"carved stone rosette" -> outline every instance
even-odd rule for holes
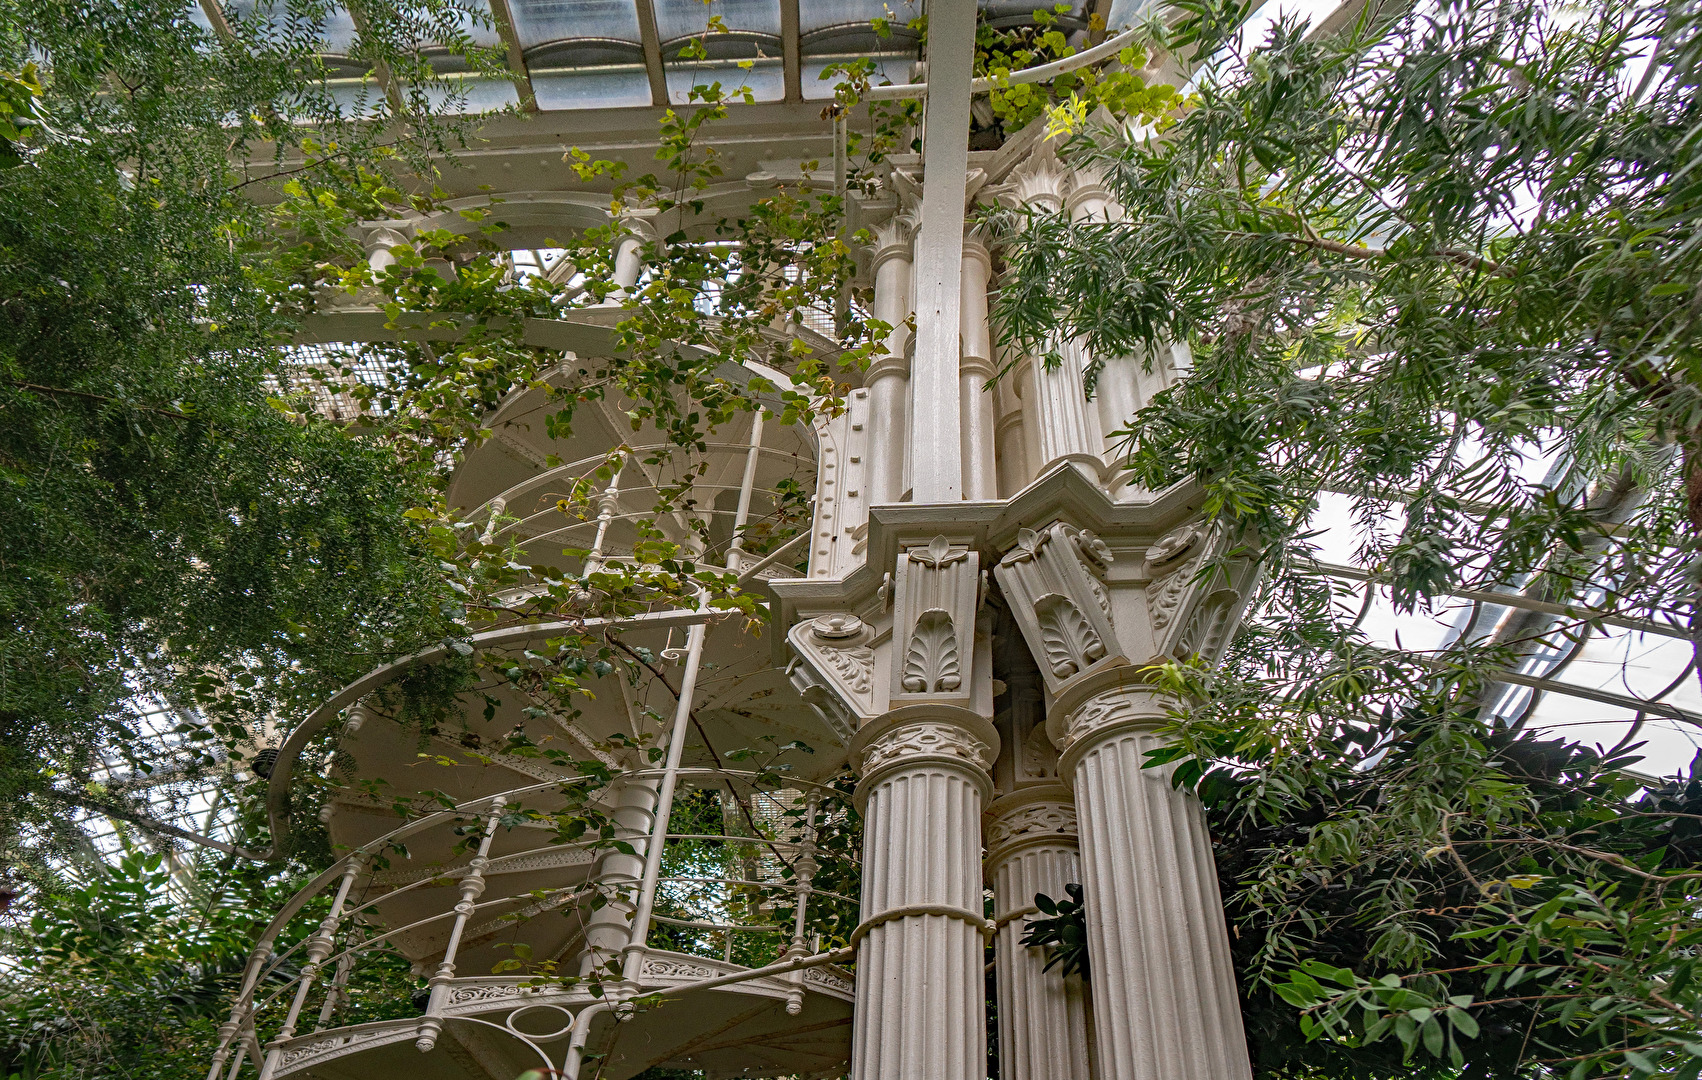
[[[859,949],[852,1056],[853,1075],[859,1079],[985,1080],[985,1057],[980,820],[982,804],[992,788],[988,771],[997,752],[998,736],[989,720],[962,708],[936,704],[902,707],[865,726],[853,741],[852,752],[863,774],[856,795],[865,822],[861,914],[868,929]]]
[[[986,876],[993,889],[998,930],[996,941],[1001,1075],[1011,1080],[1076,1080],[1090,1076],[1087,999],[1081,978],[1044,970],[1047,960],[1043,950],[1020,944],[1038,892],[1057,899],[1066,896],[1065,886],[1081,881],[1075,807],[1070,792],[1058,784],[1022,788],[991,803],[983,817],[987,847]]]
[[[1108,547],[1091,534],[1057,522],[1038,531],[1019,530],[1017,545],[1002,558],[994,572],[1050,692],[1056,696],[1070,680],[1109,663],[1120,650],[1111,619],[1111,608],[1105,573],[1112,559]]]

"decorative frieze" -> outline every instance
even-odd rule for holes
[[[1015,846],[1028,843],[1065,841],[1074,845],[1077,829],[1076,809],[1066,790],[1045,787],[1018,791],[1018,799],[1006,798],[990,807],[984,826],[984,839],[988,852],[987,860],[990,865],[1005,857]]]
[[[858,770],[866,776],[906,759],[931,758],[959,762],[985,770],[991,767],[994,755],[992,747],[961,726],[950,723],[919,722],[890,729],[864,746]]]

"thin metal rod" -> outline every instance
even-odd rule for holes
[[[1144,32],[1140,27],[1124,32],[1094,47],[1051,63],[1011,73],[1005,78],[986,77],[973,79],[970,84],[971,93],[982,93],[1012,85],[1042,82],[1061,74],[1081,68],[1112,56],[1141,37]],[[863,97],[865,101],[899,100],[909,98],[926,97],[929,92],[929,83],[918,83],[871,87]]]
[[[1682,628],[1645,619],[1599,613],[1590,609],[1555,603],[1509,593],[1466,589],[1447,590],[1445,595],[1475,602],[1572,618],[1584,621],[1595,621],[1625,629],[1691,641],[1692,633]],[[1362,568],[1340,564],[1313,562],[1312,566],[1324,575],[1380,585],[1372,572]]]
[[[688,629],[687,655],[670,736],[670,743],[661,781],[655,815],[630,941],[626,949],[624,975],[629,982],[636,982],[642,966],[661,869],[663,853],[685,747],[691,726],[691,709],[701,664],[706,632],[705,624],[695,624]]]
[[[736,573],[740,570],[744,554],[743,531],[747,523],[761,450],[764,420],[760,407],[754,414],[751,437],[746,457],[733,524],[732,538],[730,542],[725,565],[728,571]]]

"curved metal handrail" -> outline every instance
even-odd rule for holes
[[[366,938],[338,952],[328,950],[294,977],[261,998],[258,988],[282,969],[284,962],[314,943],[316,936],[305,937],[281,952],[271,954],[271,945],[308,903],[376,855],[398,842],[440,825],[464,821],[466,817],[517,805],[527,795],[586,782],[593,777],[569,776],[471,799],[412,820],[364,843],[299,889],[271,920],[260,936],[255,974],[235,1004],[249,1022],[288,991],[327,966],[359,953],[374,950],[402,933],[456,917],[538,897],[532,893],[510,895],[471,905],[464,911],[448,909]],[[346,923],[407,892],[456,880],[477,869],[481,876],[501,864],[546,853],[592,847],[609,842],[601,838],[565,842],[489,858],[481,855],[363,901],[337,915],[336,924]],[[855,905],[854,899],[795,880],[767,881],[678,875],[663,877],[662,881],[711,883],[794,892],[801,898],[812,895]],[[692,766],[674,771],[681,780],[743,783],[764,794],[772,793],[755,782],[767,775],[761,771]],[[757,836],[692,833],[666,833],[665,842],[693,840],[752,844],[798,851],[815,849],[810,843]],[[788,776],[786,785],[793,790],[833,791],[828,784]],[[620,774],[626,782],[659,779],[667,769],[642,769]],[[734,927],[654,916],[666,922],[728,932]],[[586,893],[587,886],[562,888],[555,900]],[[737,930],[772,932],[785,928],[755,924]],[[336,932],[322,927],[321,935]]]
[[[272,843],[265,851],[249,853],[257,861],[272,861],[282,851],[289,832],[287,801],[296,760],[303,749],[333,718],[377,689],[397,679],[418,665],[444,660],[456,649],[446,641],[376,667],[331,696],[290,732],[280,749],[268,782],[266,807]],[[476,651],[521,646],[569,634],[627,629],[684,627],[726,619],[734,613],[727,611],[677,609],[626,616],[521,624],[483,631],[460,643]]]

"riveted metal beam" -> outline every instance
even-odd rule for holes
[[[801,60],[799,0],[780,0],[780,23],[783,53],[784,99],[788,102],[799,102],[803,100],[801,85]]]
[[[534,113],[538,108],[529,70],[524,60],[522,47],[511,5],[509,0],[490,0],[490,6],[496,27],[504,43],[509,67],[514,76],[514,80],[523,108]]]
[[[669,99],[656,14],[653,0],[635,0],[641,40],[653,105],[664,106],[669,105]]]

